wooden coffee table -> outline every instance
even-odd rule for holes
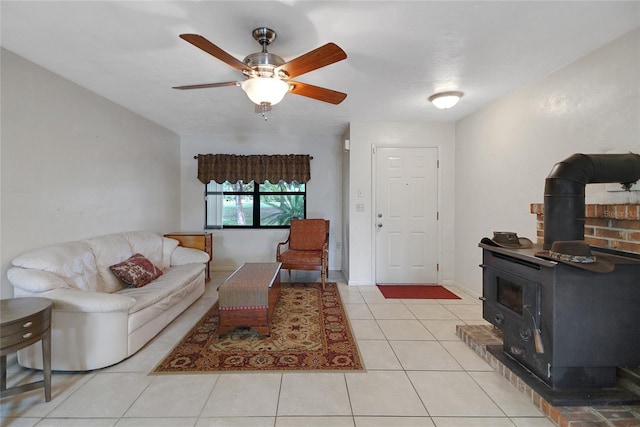
[[[0,300],[0,395],[4,397],[35,389],[44,386],[45,399],[48,403],[51,399],[51,317],[52,303],[50,299],[33,297],[25,297]],[[44,376],[43,380],[12,387],[7,389],[6,385],[7,355],[36,343],[42,339],[42,345]]]
[[[221,336],[239,327],[245,327],[253,329],[263,335],[270,335],[273,314],[280,292],[280,271],[281,263],[246,263],[239,268],[221,284],[218,290],[219,294],[219,316],[218,335]]]

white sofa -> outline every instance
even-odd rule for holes
[[[7,275],[14,288],[14,297],[39,296],[53,301],[52,324],[52,370],[87,371],[112,365],[134,354],[204,293],[206,264],[210,255],[199,250],[178,246],[178,241],[151,232],[135,231],[107,235],[80,241],[63,243],[29,251],[13,259]],[[164,273],[144,287],[129,286],[116,277],[109,267],[127,259],[137,253],[142,254]],[[43,369],[40,343],[18,351],[18,363],[26,368]]]

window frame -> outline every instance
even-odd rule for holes
[[[303,204],[303,219],[307,217],[307,183],[300,183],[304,185],[304,191],[282,191],[272,192],[260,191],[260,186],[265,183],[257,183],[253,180],[253,191],[249,192],[243,191],[232,191],[228,192],[220,191],[208,191],[207,188],[212,181],[204,186],[205,223],[204,229],[289,229],[291,225],[264,225],[260,224],[260,209],[261,205],[260,198],[261,195],[268,196],[285,196],[289,195],[302,196]],[[252,208],[253,222],[251,225],[213,225],[207,224],[208,212],[208,196],[214,196],[216,195],[221,197],[242,195],[253,197],[253,204]],[[223,217],[221,214],[220,221],[223,222]],[[222,186],[225,183],[217,185]]]

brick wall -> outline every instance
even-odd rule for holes
[[[585,239],[591,246],[616,249],[640,254],[640,204],[587,204],[585,208]],[[530,212],[536,215],[537,223],[537,240],[541,245],[544,240],[544,229],[543,204],[530,204]]]

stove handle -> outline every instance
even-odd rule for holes
[[[483,264],[479,264],[479,267],[483,269],[484,269],[488,266],[486,264],[482,263]],[[486,302],[487,298],[483,296],[481,297],[478,298],[478,299],[484,302],[485,300]]]

